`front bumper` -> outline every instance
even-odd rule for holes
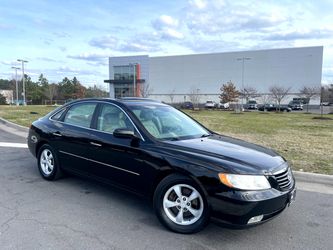
[[[234,190],[220,193],[216,193],[210,197],[210,202],[212,209],[212,217],[225,224],[232,225],[238,227],[245,227],[263,223],[273,218],[279,214],[295,199],[296,191],[295,184],[288,191],[280,191],[273,188],[268,190],[256,191],[238,191]],[[264,215],[261,221],[256,223],[248,224],[248,222],[251,218],[260,215]]]

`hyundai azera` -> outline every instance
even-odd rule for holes
[[[270,149],[216,133],[205,127],[181,111],[170,106],[153,100],[137,98],[107,99],[84,99],[71,102],[60,107],[36,121],[31,125],[28,137],[28,145],[31,152],[37,159],[39,172],[46,180],[55,180],[67,172],[88,177],[143,195],[152,201],[155,212],[160,222],[170,230],[180,233],[194,233],[204,228],[212,216],[223,223],[244,227],[260,224],[280,214],[295,198],[295,181],[290,167],[285,159]]]

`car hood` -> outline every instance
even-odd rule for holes
[[[226,171],[234,173],[247,174],[270,174],[273,172],[285,167],[286,163],[282,157],[272,150],[261,146],[230,137],[217,135],[212,135],[208,137],[175,141],[167,141],[166,144],[175,146],[172,148],[182,154],[185,154],[193,160],[195,159],[202,163],[203,162],[212,163],[215,167],[220,168],[219,171]]]

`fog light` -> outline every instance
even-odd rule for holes
[[[251,218],[250,219],[248,222],[248,224],[256,223],[261,221],[263,219],[263,215],[258,215],[260,216],[255,216]]]

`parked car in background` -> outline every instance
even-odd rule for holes
[[[291,110],[291,108],[287,106],[283,105],[282,106],[281,104],[279,109],[278,105],[274,104],[264,104],[266,105],[262,105],[257,109],[260,111],[278,111],[280,110],[282,112],[290,112]]]
[[[255,110],[258,109],[257,103],[256,100],[249,100],[246,104],[244,108],[247,109],[251,110]]]
[[[288,108],[289,107],[293,110],[303,110],[303,104],[300,102],[296,101],[292,101],[288,104]]]
[[[148,198],[152,203],[157,217],[163,225],[174,232],[183,233],[195,233],[204,228],[212,216],[226,223],[241,226],[252,226],[268,221],[282,212],[294,201],[296,192],[295,181],[292,171],[287,161],[273,150],[213,132],[182,112],[168,105],[152,100],[139,98],[111,99],[84,99],[68,103],[36,121],[29,127],[28,144],[30,151],[37,159],[37,165],[41,176],[48,181],[57,180],[64,171],[87,177],[137,193]],[[66,188],[61,181],[58,185]]]
[[[226,103],[219,103],[217,104],[217,108],[222,109],[229,109],[230,108],[230,104],[228,102]]]
[[[187,101],[185,102],[181,105],[182,110],[183,109],[193,109],[194,107],[193,103],[189,101]]]
[[[212,101],[206,101],[205,106],[206,109],[214,109],[216,107],[216,103]]]

